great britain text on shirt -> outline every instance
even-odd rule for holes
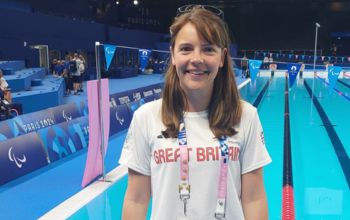
[[[189,160],[194,159],[198,162],[209,161],[219,161],[220,159],[221,153],[219,145],[214,147],[198,147],[194,149],[190,147],[188,147],[188,153],[194,152],[194,157],[189,156]],[[154,160],[156,164],[169,163],[177,162],[179,160],[180,156],[180,148],[176,147],[172,147],[174,148],[163,148],[154,150],[153,155]],[[229,146],[229,160],[233,161],[237,161],[238,159],[240,148],[237,146]]]

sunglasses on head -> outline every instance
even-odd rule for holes
[[[177,11],[176,17],[177,17],[190,12],[194,9],[204,9],[210,11],[218,16],[223,20],[224,20],[224,12],[220,9],[210,5],[201,5],[191,4],[189,5],[185,5],[178,8]]]

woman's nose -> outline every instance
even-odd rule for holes
[[[191,62],[195,64],[200,64],[204,62],[203,58],[201,53],[199,52],[194,51],[191,59]]]

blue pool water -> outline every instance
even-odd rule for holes
[[[350,146],[350,101],[332,90],[320,80],[305,79],[299,79],[289,91],[289,103],[292,161],[295,209],[296,219],[308,220],[321,219],[327,220],[350,219],[350,184],[346,178],[350,173],[350,169],[346,170],[346,164],[349,164]],[[285,98],[284,94],[285,84],[285,78],[276,77],[271,80],[267,78],[260,78],[253,84],[249,84],[241,89],[241,97],[253,104],[265,86],[264,95],[257,106],[264,129],[266,144],[273,161],[272,163],[264,168],[264,179],[268,198],[269,214],[269,219],[281,219],[282,207],[283,165],[284,112],[284,106]],[[121,210],[127,182],[126,175],[112,186],[105,192],[93,200],[69,218],[70,220],[81,219],[121,219]],[[336,88],[344,94],[350,94],[350,88],[338,82]],[[311,99],[312,96],[306,88],[310,88],[314,97],[319,103],[318,108]],[[338,138],[345,151],[340,155],[339,143],[334,140]],[[345,83],[350,84],[349,80],[341,79]],[[325,116],[330,123],[325,125]]]

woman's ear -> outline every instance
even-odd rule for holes
[[[222,68],[225,62],[225,60],[227,53],[227,48],[223,48],[222,51],[221,61],[220,64],[220,68]]]

